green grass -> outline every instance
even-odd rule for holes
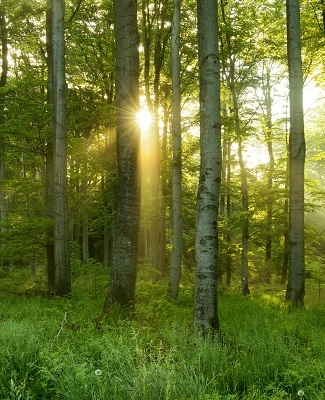
[[[74,293],[71,299],[31,297],[2,293],[0,300],[0,400],[59,399],[81,400],[86,399],[190,400],[257,399],[325,399],[325,310],[319,305],[300,310],[289,310],[278,294],[252,291],[252,296],[245,297],[226,289],[219,297],[219,310],[221,325],[221,337],[203,339],[192,332],[192,316],[193,288],[189,285],[181,288],[179,302],[171,301],[166,298],[166,287],[163,281],[152,282],[141,272],[137,292],[137,309],[133,318],[129,319],[113,310],[109,315],[102,315],[101,310],[106,288],[104,272],[97,266],[97,274],[79,276],[74,282]],[[58,335],[63,317],[68,311],[68,323]],[[299,389],[304,391],[304,397],[297,396]]]

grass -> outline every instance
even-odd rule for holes
[[[114,310],[107,316],[100,314],[105,292],[105,272],[97,265],[95,271],[75,278],[73,297],[67,299],[19,296],[7,293],[0,296],[0,396],[1,400],[62,399],[80,400],[87,399],[177,400],[284,399],[325,399],[325,309],[320,305],[296,311],[288,309],[277,294],[252,291],[252,296],[244,297],[230,290],[223,290],[219,297],[219,313],[221,324],[221,337],[204,339],[192,332],[192,318],[193,288],[189,285],[181,288],[179,302],[171,301],[165,297],[166,287],[162,281],[151,282],[144,271],[140,273],[137,294],[137,309],[133,318],[129,319]],[[66,311],[68,321],[58,335]],[[302,389],[304,396],[297,396]]]

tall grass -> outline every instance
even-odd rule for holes
[[[274,296],[243,297],[235,293],[223,293],[219,299],[221,333],[219,337],[203,339],[192,332],[192,297],[188,288],[182,290],[179,302],[170,301],[162,295],[158,298],[154,297],[157,292],[163,292],[162,285],[141,283],[142,294],[138,292],[138,309],[132,320],[113,312],[107,316],[102,316],[98,300],[92,291],[85,293],[77,290],[74,298],[66,299],[25,298],[11,295],[0,298],[0,396],[1,400],[58,399],[84,400],[93,399],[171,400],[266,399],[325,399],[325,314],[323,309],[308,309],[301,311],[290,311]],[[68,311],[68,322],[58,336],[63,317]],[[298,396],[298,391],[304,391],[304,396]]]

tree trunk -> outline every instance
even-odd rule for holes
[[[5,189],[6,169],[5,156],[6,158],[6,152],[4,135],[2,134],[0,138],[0,196],[1,218],[0,218],[2,227],[1,230],[4,235],[8,230],[7,224],[8,218],[8,204],[7,197]],[[6,87],[7,82],[8,72],[8,41],[7,34],[6,19],[5,12],[0,12],[0,33],[2,61],[2,71],[0,81],[0,88]],[[0,127],[4,124],[5,120],[5,113],[4,100],[2,97],[0,100]],[[4,257],[1,262],[1,267],[6,267],[9,261],[5,259],[6,247],[6,239],[2,244],[2,250]]]
[[[241,262],[241,282],[242,292],[245,296],[250,293],[248,279],[249,281],[248,256],[249,225],[249,220],[248,213],[249,209],[248,198],[248,191],[247,174],[242,152],[243,152],[242,145],[241,128],[239,118],[239,110],[236,90],[235,85],[235,59],[231,54],[232,46],[229,31],[231,30],[225,30],[228,52],[229,74],[227,78],[229,88],[231,93],[233,109],[236,136],[238,144],[238,156],[240,169],[241,185],[242,211],[242,239]],[[223,21],[227,27],[224,1],[221,1],[221,13]]]
[[[46,265],[48,289],[52,291],[55,289],[55,272],[54,249],[54,166],[53,151],[54,153],[53,144],[53,120],[50,124],[51,132],[51,137],[48,138],[46,145],[45,163],[46,165],[46,187],[45,210],[47,222],[47,227],[45,232],[46,240],[46,249],[47,265]],[[48,76],[47,85],[47,101],[50,107],[53,107],[54,103],[53,82],[53,56],[52,25],[52,0],[47,0],[46,23],[46,37],[47,59]]]
[[[172,222],[173,226],[172,233],[172,254],[169,291],[170,297],[177,300],[181,274],[181,270],[183,243],[182,210],[182,157],[181,134],[181,103],[180,70],[180,0],[174,0],[174,7],[171,42],[172,52],[172,127],[173,149],[172,180]]]
[[[299,0],[287,0],[287,36],[289,79],[290,117],[289,148],[289,272],[286,298],[292,301],[293,306],[303,306],[304,302],[305,288],[305,269],[304,246],[304,177],[305,149],[304,126],[303,103],[303,83],[300,32],[300,17]]]
[[[231,178],[231,142],[228,138],[226,142],[227,144],[227,155],[226,178],[226,207],[227,229],[227,233],[226,237],[227,245],[226,271],[226,286],[230,286],[231,282],[232,264],[231,245],[231,241],[232,241],[230,232],[231,228],[230,226],[231,208],[231,198],[230,194],[231,190],[230,186]]]
[[[165,259],[163,252],[165,253],[165,232],[161,232],[165,225],[164,220],[166,216],[162,214],[162,205],[160,188],[161,178],[161,156],[159,134],[159,116],[158,111],[160,104],[161,82],[161,73],[164,61],[166,45],[170,35],[163,35],[166,29],[165,24],[164,9],[168,2],[156,2],[151,10],[148,1],[142,1],[142,26],[144,57],[144,81],[146,101],[148,108],[152,114],[153,118],[151,125],[149,148],[150,168],[151,200],[150,233],[150,250],[152,267],[162,272],[165,272]],[[153,100],[152,99],[152,91],[150,83],[150,48],[154,46],[154,55],[153,53],[154,65]]]
[[[195,300],[194,309],[194,327],[205,334],[210,330],[219,330],[217,303],[217,278],[218,256],[218,212],[222,162],[221,157],[221,132],[220,109],[220,72],[218,48],[218,5],[216,0],[197,0],[198,22],[199,77],[200,87],[200,172],[197,205],[196,238],[195,242],[196,260]]]
[[[162,161],[161,166],[161,226],[161,232],[160,253],[161,259],[160,263],[162,271],[164,272],[166,268],[167,257],[166,256],[166,231],[167,197],[168,189],[167,178],[168,173],[167,170],[167,142],[169,121],[170,113],[170,109],[168,99],[165,92],[165,99],[163,107],[164,110],[163,115],[163,119],[162,146],[161,157]]]
[[[54,116],[54,218],[54,248],[55,270],[55,292],[60,295],[68,295],[71,291],[70,266],[68,244],[68,219],[67,196],[67,130],[66,125],[67,113],[66,109],[67,93],[65,74],[65,51],[64,28],[64,0],[53,0],[53,33],[52,38],[53,50]]]
[[[116,304],[126,309],[132,308],[134,304],[137,268],[137,257],[140,211],[140,182],[139,157],[140,133],[136,119],[136,115],[139,108],[139,56],[138,52],[139,40],[137,26],[137,0],[114,0],[114,12],[116,47],[116,110],[118,177],[118,205],[114,244],[112,267],[108,291],[104,307],[107,311],[112,304]]]
[[[82,231],[82,256],[83,264],[87,264],[89,261],[89,229],[88,208],[88,198],[87,189],[88,183],[86,178],[83,178],[81,184],[81,189],[84,206],[83,207]],[[86,167],[84,167],[85,169],[84,173],[86,174]]]
[[[272,249],[273,218],[273,186],[274,166],[275,164],[273,148],[272,119],[272,104],[271,91],[270,74],[270,70],[271,69],[267,68],[266,73],[266,83],[264,88],[264,92],[266,107],[265,119],[266,121],[266,133],[265,133],[267,144],[269,159],[269,166],[267,184],[268,191],[267,196],[267,204],[266,227],[265,261],[265,279],[268,284],[271,278]]]
[[[242,213],[242,239],[241,262],[241,278],[242,294],[246,295],[250,294],[249,284],[248,282],[249,278],[248,257],[249,226],[248,205],[248,193],[247,176],[246,169],[243,158],[242,149],[242,142],[239,132],[238,139],[238,155],[240,168],[241,182]],[[237,108],[234,106],[235,110]]]

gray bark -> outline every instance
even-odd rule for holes
[[[269,283],[271,278],[272,250],[273,217],[273,191],[272,193],[273,186],[273,182],[275,162],[274,156],[273,145],[273,138],[272,107],[272,103],[271,88],[270,77],[271,69],[266,67],[265,76],[266,81],[264,85],[264,92],[266,108],[265,114],[264,116],[266,124],[266,131],[265,133],[267,144],[269,159],[269,166],[267,183],[268,193],[267,204],[266,227],[267,230],[266,235],[265,258],[265,280]]]
[[[46,248],[47,264],[46,266],[48,290],[55,290],[55,272],[54,249],[54,180],[53,135],[53,120],[50,124],[51,135],[48,139],[46,145],[46,200],[46,217],[48,225],[45,232],[46,238]],[[46,23],[46,36],[47,58],[48,77],[47,84],[47,101],[50,107],[53,107],[54,102],[53,83],[53,52],[52,29],[52,0],[47,0]]]
[[[229,76],[227,77],[229,88],[231,93],[235,126],[235,131],[238,143],[238,157],[240,169],[241,185],[242,213],[242,234],[241,265],[241,286],[242,292],[245,296],[250,293],[249,286],[248,249],[249,241],[249,219],[248,212],[249,210],[247,172],[243,157],[243,148],[239,115],[238,97],[235,86],[235,59],[231,54],[232,49],[231,38],[228,31],[226,29],[226,38],[228,50]],[[224,4],[221,0],[221,14],[226,27],[226,18]]]
[[[218,211],[221,174],[221,132],[220,109],[220,70],[218,48],[218,28],[217,24],[218,14],[218,3],[214,0],[197,0],[198,22],[199,77],[200,87],[200,172],[197,205],[196,238],[195,242],[196,260],[195,300],[194,309],[194,325],[197,330],[205,333],[211,330],[218,330],[219,326],[217,306],[218,226]]]
[[[169,293],[172,298],[177,299],[181,274],[181,270],[183,243],[182,210],[182,155],[181,132],[181,103],[180,58],[180,0],[174,0],[174,9],[172,27],[171,47],[172,49],[172,127],[173,149],[172,182],[172,256],[171,263]]]
[[[8,204],[7,197],[5,189],[6,169],[5,157],[6,155],[5,140],[2,134],[0,138],[0,203],[1,211],[0,218],[2,226],[1,231],[5,234],[8,230],[7,226],[8,214]],[[0,12],[0,30],[1,50],[1,54],[2,70],[0,80],[0,87],[5,87],[7,83],[8,71],[8,42],[6,22],[5,12]],[[0,127],[5,121],[5,115],[4,100],[0,98]],[[2,245],[2,250],[5,255],[6,245],[5,241]],[[3,260],[0,266],[6,266],[7,262]]]
[[[293,306],[303,306],[304,302],[305,288],[305,268],[304,245],[304,181],[305,147],[304,126],[303,103],[303,82],[300,31],[300,15],[299,0],[287,0],[287,40],[288,56],[289,78],[290,120],[289,143],[289,271],[286,298],[292,301]]]
[[[140,208],[140,185],[139,154],[140,134],[136,118],[136,114],[139,107],[139,56],[138,52],[139,40],[137,26],[137,0],[114,0],[114,12],[116,47],[116,105],[118,176],[118,205],[113,254],[112,268],[107,296],[104,308],[107,310],[112,304],[116,304],[126,309],[133,307],[134,303],[137,269],[137,256]]]
[[[55,292],[60,295],[65,295],[71,292],[70,269],[68,243],[68,220],[67,197],[67,134],[66,121],[67,117],[66,104],[67,99],[65,73],[65,50],[64,27],[64,0],[53,0],[53,33],[52,37],[53,49],[53,71],[54,105],[54,200],[54,248],[55,270]]]

